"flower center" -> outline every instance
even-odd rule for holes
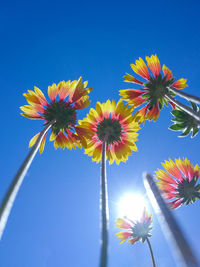
[[[178,196],[183,199],[182,202],[187,204],[195,202],[196,200],[200,198],[200,183],[199,185],[195,185],[197,181],[197,179],[198,178],[194,177],[193,178],[190,182],[188,178],[187,179],[183,179],[183,181],[178,184],[178,186],[177,190],[179,194]]]
[[[122,128],[120,124],[119,120],[116,120],[109,118],[108,119],[104,118],[103,121],[98,124],[97,129],[97,134],[99,138],[99,139],[103,141],[107,133],[108,135],[107,144],[112,144],[115,142],[120,141],[120,139],[122,135]]]
[[[53,132],[57,134],[58,134],[61,129],[66,130],[64,129],[68,128],[76,123],[76,113],[75,109],[71,106],[71,104],[62,100],[58,101],[55,101],[49,104],[48,105],[43,115],[46,121],[49,122],[55,119],[57,121],[56,122],[52,127]]]
[[[133,239],[134,238],[138,237],[138,241],[140,239],[142,239],[143,243],[146,239],[146,238],[151,236],[151,233],[150,232],[152,228],[149,224],[141,223],[142,222],[137,222],[132,229],[133,234],[132,235]]]
[[[152,107],[157,105],[158,100],[162,100],[161,101],[164,99],[165,95],[168,91],[167,87],[171,85],[172,84],[174,79],[173,78],[166,81],[166,75],[164,78],[160,73],[156,78],[152,77],[150,77],[150,82],[146,83],[145,85],[147,92],[144,96],[146,98],[150,101],[150,104],[149,108],[151,109]]]

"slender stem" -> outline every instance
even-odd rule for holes
[[[17,173],[10,186],[1,204],[0,209],[0,240],[1,240],[8,218],[9,215],[15,199],[20,187],[27,172],[39,148],[42,140],[44,136],[46,133],[55,122],[55,121],[48,123],[47,125],[41,132],[35,144],[24,161]]]
[[[196,121],[197,119],[198,124],[200,124],[200,116],[197,112],[193,111],[190,107],[186,106],[178,101],[168,94],[166,94],[165,97],[170,101],[176,105],[178,107],[194,118]]]
[[[153,267],[156,267],[155,261],[152,248],[151,245],[151,244],[148,237],[146,239],[150,250],[152,261]]]
[[[101,247],[100,266],[101,267],[106,267],[107,265],[108,244],[108,226],[109,220],[108,201],[107,185],[106,170],[106,152],[107,140],[107,136],[106,136],[103,142],[102,147],[102,152],[101,171],[101,185],[100,200],[101,220],[102,234]]]
[[[193,250],[187,241],[185,235],[182,231],[179,225],[175,219],[172,213],[169,209],[158,188],[151,175],[147,173],[144,176],[144,184],[150,201],[159,219],[161,227],[162,227],[167,239],[169,239],[171,245],[177,249],[171,248],[177,258],[178,266],[187,267],[196,267],[200,266],[193,252]]]
[[[177,88],[172,87],[168,87],[168,91],[169,90],[179,96],[184,98],[189,101],[191,101],[197,104],[200,104],[200,97],[197,97],[184,92],[176,89]]]

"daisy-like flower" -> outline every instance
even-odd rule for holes
[[[172,209],[177,208],[184,204],[188,205],[189,203],[193,203],[200,198],[200,184],[197,184],[200,174],[199,165],[197,164],[194,168],[192,163],[186,158],[180,159],[180,158],[173,161],[170,159],[161,165],[166,170],[158,169],[155,176],[159,181],[157,182],[159,187],[164,193],[165,197],[169,200],[169,204]]]
[[[127,240],[128,240],[129,243],[133,244],[137,242],[137,241],[141,241],[143,242],[150,237],[151,237],[152,223],[152,215],[148,215],[146,209],[144,209],[141,219],[134,222],[127,218],[121,218],[117,219],[116,224],[117,227],[127,230],[127,231],[120,232],[116,234],[118,239],[122,239],[121,240],[120,244]]]
[[[106,137],[106,144],[107,142],[106,154],[109,160],[110,165],[115,161],[118,165],[121,161],[125,162],[132,153],[132,151],[137,151],[137,148],[135,144],[138,134],[137,132],[140,128],[137,122],[136,123],[133,117],[132,118],[133,107],[124,106],[121,100],[117,103],[113,100],[112,103],[109,99],[106,103],[102,103],[97,102],[96,106],[96,110],[92,108],[86,118],[79,122],[80,127],[89,133],[85,135],[87,143],[87,146],[85,150],[85,153],[92,157],[92,160],[98,163],[101,159],[102,153],[102,144]]]
[[[82,77],[80,77],[78,81],[76,80],[72,81],[61,81],[58,85],[54,84],[48,87],[48,95],[51,101],[48,103],[44,95],[40,89],[34,86],[34,91],[30,90],[26,93],[23,94],[25,97],[29,105],[23,106],[19,108],[25,113],[21,113],[21,115],[30,119],[42,119],[47,124],[52,121],[56,121],[51,128],[52,132],[50,137],[50,141],[54,141],[54,146],[56,149],[60,147],[64,149],[66,147],[69,149],[79,147],[86,145],[83,135],[83,129],[81,129],[81,135],[79,131],[79,126],[76,125],[77,121],[77,111],[86,107],[90,104],[89,98],[88,94],[91,92],[92,88],[87,88],[87,81],[82,83]],[[29,147],[34,145],[40,133],[38,133],[30,140]],[[43,153],[46,137],[46,133],[40,145],[40,153]]]
[[[134,83],[142,86],[141,90],[136,89],[132,89],[120,90],[120,94],[123,100],[127,101],[131,105],[137,107],[145,103],[147,104],[136,113],[137,120],[141,123],[147,119],[157,121],[159,114],[159,110],[162,109],[164,102],[167,106],[167,102],[165,98],[167,93],[170,94],[168,87],[172,87],[176,89],[184,89],[187,85],[185,84],[187,80],[182,78],[176,81],[174,81],[171,70],[163,64],[162,70],[164,75],[161,74],[161,66],[157,55],[153,55],[150,57],[146,57],[147,65],[145,63],[143,59],[139,57],[139,60],[136,60],[135,65],[131,63],[131,67],[134,72],[146,80],[147,81],[141,81],[129,74],[124,77],[126,82]],[[176,106],[169,101],[168,101],[174,108]],[[148,66],[151,72],[148,71]]]

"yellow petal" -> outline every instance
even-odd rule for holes
[[[40,132],[38,133],[31,139],[29,143],[29,147],[32,147],[35,143],[37,139],[40,134]]]
[[[43,152],[45,146],[46,136],[48,134],[45,134],[41,142],[39,150],[40,154]]]

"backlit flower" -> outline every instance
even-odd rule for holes
[[[102,145],[105,137],[107,145],[106,154],[109,160],[110,165],[115,161],[118,165],[121,161],[125,162],[132,153],[132,151],[137,151],[137,148],[135,144],[138,134],[137,132],[140,128],[138,124],[132,116],[133,108],[126,105],[124,106],[122,100],[117,103],[113,100],[112,103],[109,99],[106,103],[102,103],[97,102],[96,106],[96,110],[92,108],[86,118],[79,122],[80,126],[84,130],[89,132],[86,136],[87,146],[85,150],[85,153],[92,157],[92,160],[98,162],[101,160],[102,154]]]
[[[115,222],[117,223],[116,226],[122,229],[126,229],[127,231],[120,232],[116,234],[117,236],[117,238],[121,239],[121,242],[119,243],[123,243],[126,240],[132,244],[137,243],[135,242],[140,241],[144,242],[148,237],[151,237],[152,223],[152,215],[148,215],[146,210],[145,208],[142,216],[141,219],[134,222],[131,220],[127,218],[120,218]]]
[[[47,124],[55,119],[56,121],[51,128],[52,132],[50,137],[50,141],[54,141],[54,146],[56,149],[60,147],[64,149],[66,147],[69,149],[83,146],[86,144],[83,135],[78,134],[77,117],[77,110],[87,107],[90,103],[88,95],[93,88],[87,88],[87,82],[82,83],[82,78],[80,77],[78,81],[76,80],[72,81],[61,81],[58,85],[54,84],[48,87],[48,95],[50,99],[49,104],[44,95],[40,89],[34,86],[34,91],[30,90],[26,93],[23,94],[25,97],[29,105],[23,106],[19,108],[25,113],[21,113],[22,116],[32,119],[42,119]],[[29,147],[34,145],[40,133],[38,133],[30,140]],[[45,135],[41,143],[40,148],[40,153],[42,153],[45,145],[46,135]]]
[[[124,76],[126,82],[134,83],[142,86],[141,90],[136,89],[132,89],[120,90],[120,94],[122,97],[122,99],[128,102],[128,104],[132,105],[136,107],[146,103],[146,105],[136,113],[136,117],[139,122],[143,122],[145,119],[152,120],[156,121],[159,115],[159,110],[162,109],[164,102],[167,106],[167,102],[165,98],[166,93],[170,93],[167,87],[173,87],[177,89],[184,89],[187,85],[185,84],[187,80],[182,78],[174,82],[171,70],[164,65],[162,66],[163,76],[161,73],[161,66],[157,55],[153,55],[150,57],[146,57],[147,66],[141,57],[139,60],[136,60],[135,65],[131,63],[131,67],[134,72],[146,80],[147,81],[141,81],[129,74],[126,76]],[[173,107],[175,106],[168,101]],[[150,68],[151,74],[149,71]]]
[[[187,204],[195,202],[200,197],[200,184],[196,185],[200,175],[200,172],[198,164],[194,167],[191,163],[187,158],[183,158],[183,160],[179,159],[175,159],[175,162],[170,159],[162,164],[165,170],[158,169],[155,176],[159,180],[157,183],[159,187],[164,193],[165,196],[169,202],[171,208],[176,208],[184,204],[189,205]]]

